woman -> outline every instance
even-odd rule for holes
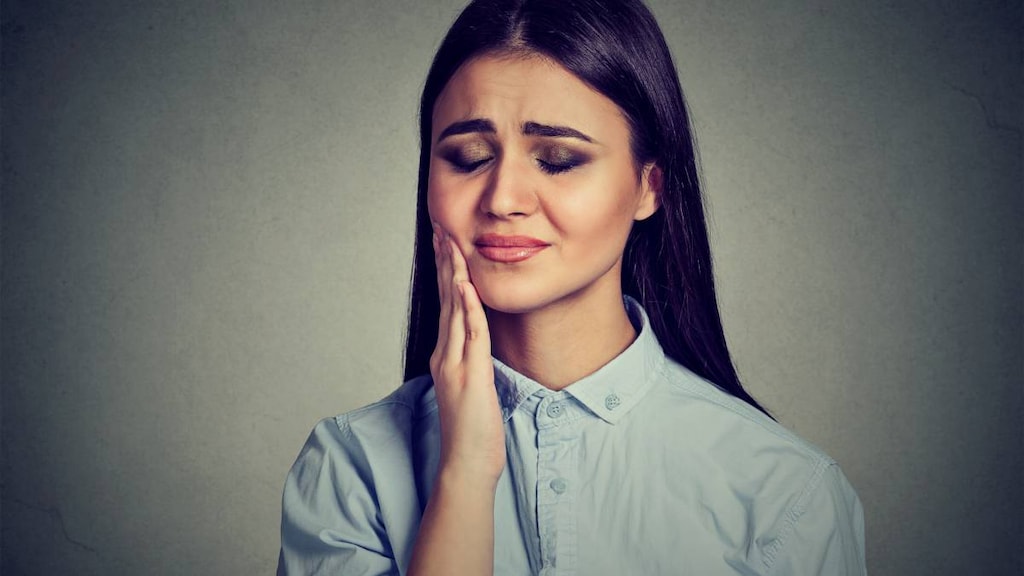
[[[718,313],[689,123],[671,56],[653,17],[638,0],[481,0],[468,5],[449,31],[430,69],[421,102],[421,146],[415,263],[404,385],[380,403],[318,423],[289,475],[284,493],[280,574],[698,574],[864,574],[863,525],[860,502],[832,459],[778,426],[741,387],[729,357]]]

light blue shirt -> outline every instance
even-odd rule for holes
[[[595,373],[555,393],[495,360],[495,383],[504,416],[508,461],[496,489],[494,575],[593,576],[674,575],[865,575],[863,514],[859,499],[835,462],[820,450],[664,355],[639,304],[627,297],[626,305],[639,336],[625,351]],[[406,575],[421,516],[433,486],[439,462],[441,429],[430,375],[411,380],[379,402],[317,424],[288,475],[284,490],[279,574]]]

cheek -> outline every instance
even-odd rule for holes
[[[427,195],[427,206],[430,219],[434,222],[440,222],[440,215],[444,213],[445,206],[443,202],[444,198],[443,189],[434,165],[432,160],[428,172]]]
[[[633,223],[633,215],[631,195],[634,191],[626,184],[611,189],[600,187],[590,187],[588,193],[556,195],[546,208],[549,218],[561,237],[576,250],[585,251],[603,252],[612,247],[624,244]]]
[[[473,233],[473,220],[476,206],[473,196],[470,191],[453,184],[448,178],[431,176],[428,180],[427,200],[429,217],[433,221],[440,225],[442,229],[453,235],[464,253],[470,245],[470,241]]]
[[[457,197],[451,185],[444,176],[438,173],[432,163],[428,183],[427,194],[428,212],[431,219],[446,228],[451,216],[455,211],[453,204]]]

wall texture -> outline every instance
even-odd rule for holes
[[[3,3],[2,374],[3,574],[252,574],[273,572],[278,546],[279,497],[284,475],[315,420],[370,402],[397,386],[413,217],[416,96],[433,50],[462,0],[246,1],[8,0]],[[1021,574],[1024,550],[1024,198],[1022,194],[1021,1],[665,1],[651,2],[673,48],[697,126],[709,199],[724,318],[742,376],[782,422],[838,458],[867,507],[869,568],[874,576]]]

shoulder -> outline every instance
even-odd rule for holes
[[[415,421],[429,415],[435,407],[433,400],[432,380],[428,374],[406,382],[387,396],[366,406],[320,420],[314,427],[296,463],[302,462],[304,458],[317,455],[347,454],[349,463],[356,464],[366,461],[368,450],[378,451],[397,448],[405,443],[395,441],[409,437]]]
[[[280,572],[301,574],[334,572],[395,573],[395,561],[403,567],[410,554],[421,509],[416,488],[412,449],[414,425],[431,403],[423,399],[433,387],[429,375],[408,381],[385,398],[367,406],[319,421],[314,427],[286,478],[282,503]]]
[[[435,407],[433,400],[433,383],[430,375],[423,375],[406,382],[387,396],[371,404],[336,416],[330,419],[340,428],[347,433],[359,436],[368,434],[374,436],[391,434],[408,429],[414,421],[428,415]]]
[[[680,425],[699,433],[687,440],[709,448],[714,447],[745,461],[766,452],[797,467],[821,468],[835,464],[834,460],[817,446],[795,434],[759,410],[726,392],[670,359],[666,359],[651,393],[651,404],[658,406],[670,406]]]
[[[757,409],[727,393],[675,362],[667,360],[647,403],[655,413],[664,411],[673,413],[675,434],[682,434],[681,455],[703,468],[696,480],[707,494],[719,496],[712,514],[718,527],[725,531],[735,525],[737,537],[741,537],[741,530],[750,530],[758,544],[747,559],[760,570],[803,575],[810,567],[796,564],[819,562],[819,566],[830,566],[822,573],[861,574],[863,566],[863,514],[859,499],[834,459],[817,446],[793,433]]]

